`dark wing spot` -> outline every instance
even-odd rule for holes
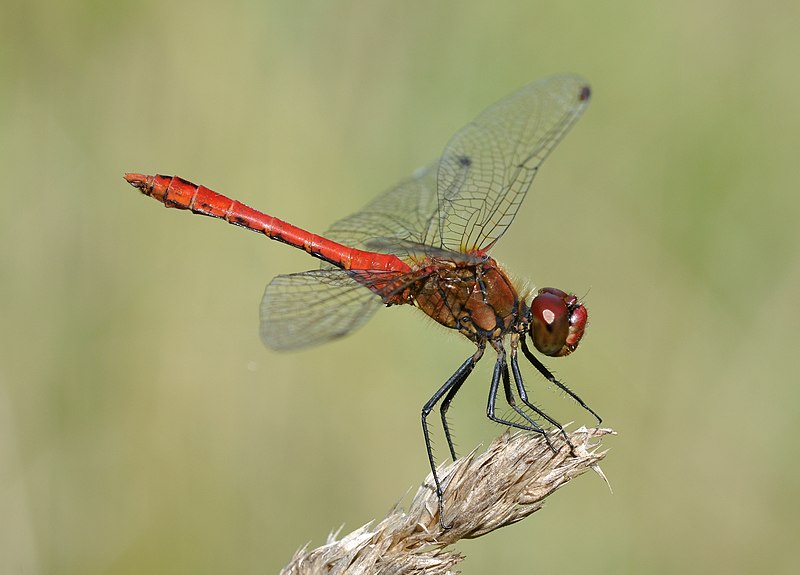
[[[579,101],[583,102],[588,100],[591,94],[591,90],[589,86],[585,84],[581,89],[579,96]]]
[[[460,166],[464,167],[468,167],[471,166],[472,162],[471,158],[469,156],[463,155],[465,156],[458,156],[457,160]]]

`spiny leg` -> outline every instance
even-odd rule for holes
[[[437,492],[439,511],[439,518],[442,529],[451,528],[444,522],[443,513],[443,490],[436,469],[427,422],[427,417],[438,402],[446,395],[445,402],[449,405],[455,394],[454,389],[457,391],[469,375],[483,354],[484,346],[479,344],[478,350],[459,367],[456,371],[445,383],[426,403],[422,409],[421,416],[423,433],[428,457]],[[449,435],[449,430],[445,423],[445,430],[452,455],[454,451]],[[444,412],[442,416],[444,422]]]
[[[562,425],[556,420],[528,400],[527,394],[518,364],[517,351],[516,347],[512,346],[511,357],[511,361],[512,371],[518,393],[522,402],[529,408],[558,429],[571,451],[574,451],[574,447]],[[550,444],[551,449],[555,452],[554,447]]]
[[[502,373],[504,392],[508,405],[530,425],[530,430],[541,434],[549,447],[555,454],[557,451],[551,442],[549,437],[538,422],[537,422],[523,410],[517,406],[510,383],[510,379],[508,366],[505,360]],[[512,353],[512,367],[513,365],[513,351]],[[515,370],[515,382],[517,376]],[[521,399],[525,400],[520,396]]]
[[[592,414],[597,420],[598,424],[602,423],[602,418],[585,403],[578,395],[573,392],[565,385],[558,380],[528,349],[525,337],[522,337],[521,340],[523,353],[530,362],[548,380],[570,396],[586,410]]]
[[[546,432],[539,426],[534,423],[535,427],[503,419],[495,415],[496,402],[500,379],[508,376],[508,370],[506,364],[504,352],[500,348],[498,351],[498,357],[495,365],[491,382],[487,406],[487,417],[493,421],[511,427],[528,431],[533,431],[541,434],[547,439]]]
[[[467,378],[469,372],[457,382],[453,385],[440,405],[440,413],[442,425],[453,462],[457,459],[457,457],[451,435],[450,429],[446,418],[446,414],[449,409],[451,403],[454,398]]]

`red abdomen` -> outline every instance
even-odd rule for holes
[[[342,245],[292,225],[277,218],[270,216],[203,186],[198,186],[182,178],[162,175],[148,176],[140,174],[126,174],[125,179],[145,194],[159,201],[167,207],[189,210],[194,213],[223,219],[229,223],[262,233],[271,238],[301,249],[314,256],[344,269],[407,272],[411,268],[396,256],[360,250]]]

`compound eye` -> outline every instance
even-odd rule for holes
[[[575,296],[554,288],[541,288],[531,303],[530,310],[530,335],[536,349],[547,356],[564,356],[572,352],[577,346],[584,332],[588,315],[584,306],[580,304]]]
[[[542,353],[549,356],[557,356],[565,345],[569,330],[569,312],[563,299],[551,293],[543,293],[538,294],[531,303],[531,315],[530,334],[536,348]]]

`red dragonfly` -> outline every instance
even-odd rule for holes
[[[487,253],[511,225],[540,165],[581,114],[590,99],[590,87],[581,77],[566,75],[537,80],[490,107],[451,138],[440,159],[377,198],[360,211],[333,224],[324,237],[306,231],[208,189],[174,176],[126,174],[125,179],[143,193],[171,207],[222,219],[303,250],[322,261],[320,269],[275,277],[267,287],[261,305],[261,336],[266,345],[279,351],[309,346],[349,334],[362,325],[380,306],[413,305],[442,325],[460,332],[478,347],[422,407],[422,430],[439,501],[439,522],[444,529],[443,490],[432,453],[427,417],[437,404],[451,456],[457,458],[446,417],[449,406],[489,344],[497,355],[490,386],[487,416],[498,423],[542,434],[552,447],[545,429],[515,399],[510,379],[523,406],[565,434],[562,425],[528,400],[518,363],[518,348],[541,374],[601,421],[600,417],[560,381],[531,352],[525,340],[529,336],[537,350],[547,356],[566,356],[576,349],[587,325],[588,312],[575,295],[553,288],[540,288],[530,302],[499,264]],[[494,414],[501,381],[507,403],[516,414],[513,421]]]

